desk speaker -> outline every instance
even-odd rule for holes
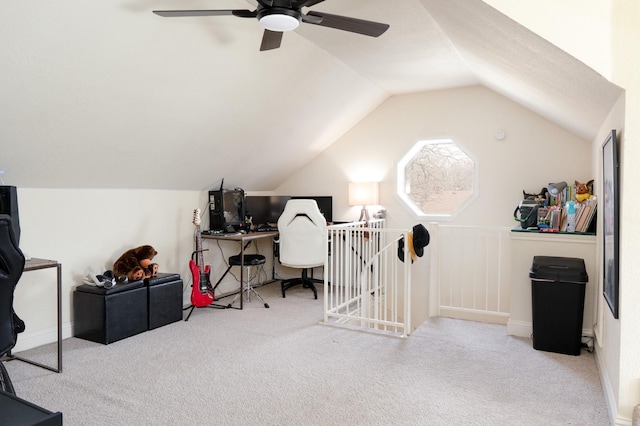
[[[18,210],[17,192],[17,188],[13,186],[0,186],[0,214],[5,214],[11,216],[11,223],[16,242],[19,246],[20,234],[20,230]]]

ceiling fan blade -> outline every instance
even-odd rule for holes
[[[301,7],[310,7],[320,3],[324,1],[325,0],[307,0],[305,3],[303,0]]]
[[[238,9],[234,10],[154,10],[153,13],[163,17],[188,17],[211,16],[218,16],[231,15],[239,17],[254,18],[257,16],[257,11],[253,11],[242,9]]]
[[[309,15],[309,14],[306,15],[302,14],[301,17],[302,22],[320,25],[322,21],[322,17]]]
[[[302,21],[312,24],[347,31],[373,37],[377,37],[383,34],[389,27],[389,25],[381,23],[353,18],[349,17],[319,12],[310,11],[306,16],[317,18],[321,18],[321,22],[316,22],[316,19],[306,20],[304,15]]]
[[[280,47],[283,34],[282,32],[273,31],[265,29],[262,40],[261,44],[260,51],[272,50]]]

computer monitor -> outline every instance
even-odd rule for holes
[[[243,189],[236,189],[232,190],[218,190],[209,192],[210,204],[210,229],[218,231],[238,231],[245,228],[245,198]]]
[[[245,199],[245,209],[247,217],[251,217],[252,224],[256,227],[269,224],[275,226],[287,202],[292,197],[286,196],[247,196]]]
[[[333,222],[332,213],[332,196],[292,196],[291,199],[312,199],[316,201],[320,211],[324,216],[327,222]]]

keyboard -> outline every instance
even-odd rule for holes
[[[224,233],[224,231],[218,230],[202,230],[201,233],[203,235],[219,235]]]
[[[278,231],[278,228],[275,226],[260,226],[254,231],[259,232],[269,232]]]

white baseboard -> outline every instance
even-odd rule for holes
[[[507,322],[507,329],[508,335],[514,335],[514,336],[531,338],[533,331],[533,327],[531,322],[516,321],[509,319]],[[592,337],[594,329],[583,328],[581,336],[587,336]]]
[[[507,322],[507,334],[510,335],[522,337],[531,338],[532,334],[532,323],[528,322],[516,321],[509,319]]]
[[[504,313],[476,310],[452,307],[440,306],[439,309],[439,316],[451,318],[469,320],[481,322],[500,324],[507,324],[508,314]]]
[[[50,327],[32,332],[28,332],[28,324],[27,329],[22,333],[18,334],[16,346],[12,349],[12,353],[16,353],[44,345],[57,342],[58,334],[56,327]],[[62,336],[63,340],[73,336],[72,322],[62,324]]]
[[[605,366],[604,362],[601,357],[598,349],[599,345],[595,345],[594,353],[604,395],[612,425],[619,426],[632,426],[632,419],[620,415],[617,411],[617,404],[614,391]]]

